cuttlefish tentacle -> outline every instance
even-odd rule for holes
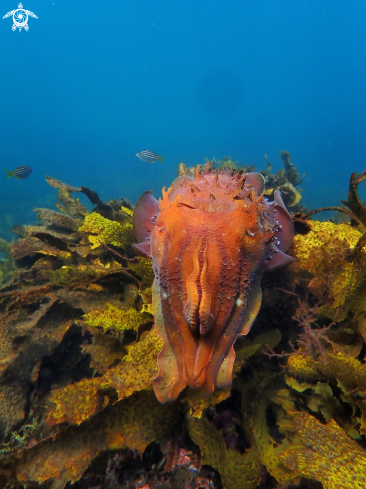
[[[212,328],[214,324],[214,317],[211,312],[211,294],[210,287],[207,280],[208,261],[207,256],[207,251],[208,245],[207,242],[203,252],[203,266],[200,278],[201,291],[202,293],[199,309],[200,331],[200,335],[206,335]]]
[[[197,283],[199,276],[200,271],[199,258],[199,253],[202,245],[203,235],[199,240],[198,244],[194,251],[193,256],[193,263],[194,267],[192,272],[186,281],[187,296],[187,300],[184,306],[183,310],[186,320],[192,331],[196,331],[198,329],[197,312],[199,304],[199,296],[198,292]]]

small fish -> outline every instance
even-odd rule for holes
[[[7,179],[13,176],[18,179],[23,179],[27,178],[31,174],[33,170],[28,166],[21,166],[10,172],[7,170],[5,170],[7,174]]]
[[[137,157],[143,161],[153,163],[158,160],[162,163],[163,163],[164,154],[163,156],[159,156],[154,153],[154,152],[147,150],[146,150],[136,154]]]

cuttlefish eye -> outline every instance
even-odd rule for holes
[[[258,224],[252,226],[246,230],[246,234],[251,237],[254,237],[256,235],[259,230],[259,228]]]

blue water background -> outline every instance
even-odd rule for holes
[[[29,18],[29,31],[11,31],[12,19],[1,19],[6,12],[17,8],[17,0],[1,0],[0,24],[1,67],[0,72],[0,189],[0,237],[15,237],[8,230],[12,225],[35,222],[34,207],[55,207],[57,191],[46,184],[45,176],[50,175],[76,186],[87,186],[98,192],[102,199],[128,197],[134,202],[148,188],[157,195],[176,178],[178,162],[184,161],[188,165],[203,163],[206,157],[229,155],[235,160],[264,169],[266,153],[277,169],[281,168],[280,149],[288,150],[300,172],[306,171],[303,203],[311,208],[338,204],[346,195],[350,171],[360,172],[366,168],[365,120],[366,116],[366,28],[366,2],[362,0],[269,0],[175,0],[126,0],[120,2],[24,0],[24,8],[34,12],[39,19]],[[11,170],[20,165],[29,165],[35,170],[28,180],[7,179],[3,168]],[[165,162],[152,164],[139,161],[134,154],[146,149],[165,155]]]

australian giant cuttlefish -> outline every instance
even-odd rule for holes
[[[207,163],[204,173],[197,167],[195,178],[188,176],[179,177],[166,192],[163,188],[163,198],[157,201],[149,190],[141,196],[134,211],[133,222],[134,232],[140,243],[132,246],[137,254],[152,258],[155,277],[153,288],[153,307],[156,330],[165,343],[158,356],[158,375],[153,381],[153,387],[158,400],[163,403],[175,399],[188,384],[193,389],[200,388],[203,395],[209,395],[217,388],[228,388],[231,384],[235,352],[233,346],[237,337],[248,333],[260,309],[262,294],[260,283],[263,273],[291,263],[293,259],[285,253],[292,243],[294,235],[294,225],[277,189],[274,193],[274,202],[269,202],[264,196],[264,179],[260,173],[233,173],[226,169],[222,171],[212,171]]]

